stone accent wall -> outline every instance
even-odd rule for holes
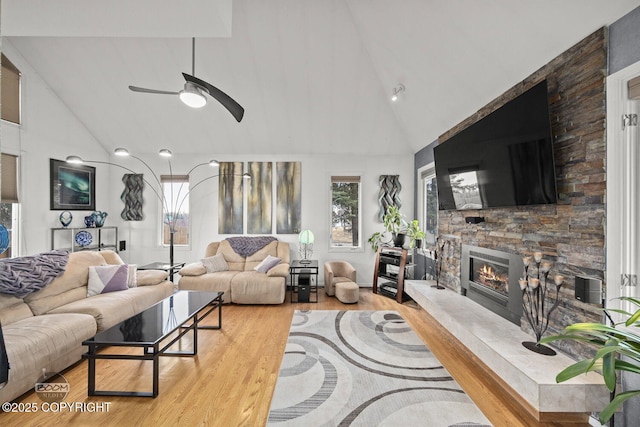
[[[439,211],[439,237],[448,241],[444,252],[441,284],[460,291],[460,251],[462,243],[525,255],[541,250],[545,258],[554,262],[553,272],[558,272],[567,278],[561,293],[561,303],[552,317],[548,334],[558,332],[571,323],[586,321],[601,321],[603,315],[596,308],[574,299],[574,278],[576,274],[604,280],[605,258],[605,201],[606,179],[605,165],[606,147],[606,106],[605,85],[607,61],[606,29],[602,28],[585,38],[439,138],[440,143],[482,118],[541,81],[547,79],[553,137],[558,196],[558,205],[490,209],[478,211]],[[564,341],[557,345],[574,356],[584,356],[591,353],[587,347]],[[477,225],[465,224],[464,216],[483,216],[487,221]],[[524,316],[521,325],[526,331],[529,327]]]

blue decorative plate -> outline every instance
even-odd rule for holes
[[[91,244],[93,239],[91,233],[83,230],[78,232],[75,237],[75,240],[78,245],[83,247]]]

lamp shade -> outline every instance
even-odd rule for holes
[[[299,233],[299,243],[304,244],[312,244],[314,241],[314,236],[313,234],[310,230],[306,229],[308,230],[304,230]]]

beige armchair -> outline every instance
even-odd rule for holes
[[[324,286],[326,294],[330,296],[335,296],[335,284],[341,282],[352,282],[356,283],[356,270],[352,265],[345,261],[328,261],[324,263]]]

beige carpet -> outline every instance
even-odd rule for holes
[[[393,311],[295,311],[269,415],[268,426],[463,426],[489,426],[489,422],[397,312]]]

